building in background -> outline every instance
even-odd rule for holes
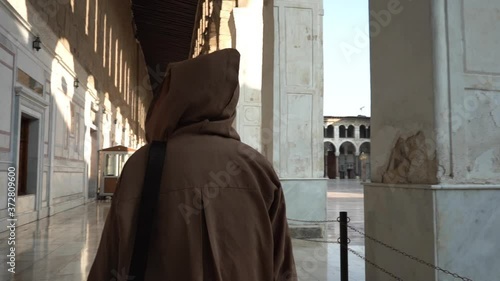
[[[363,180],[369,179],[370,139],[370,117],[361,116],[353,117],[324,116],[324,151],[325,159],[324,176],[329,178],[352,179],[360,177]]]
[[[137,148],[144,143],[144,123],[146,108],[152,96],[147,71],[140,44],[136,40],[130,7],[117,0],[109,1],[52,1],[30,0],[0,0],[0,184],[7,186],[7,169],[14,167],[17,171],[17,184],[16,213],[19,225],[49,216],[95,199],[97,184],[97,154],[99,149],[119,145]],[[7,230],[7,188],[0,188],[0,230]]]

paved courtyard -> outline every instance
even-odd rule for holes
[[[328,210],[327,212],[329,220],[336,220],[339,216],[339,212],[346,211],[350,220],[349,225],[363,232],[364,232],[364,207],[363,188],[359,180],[354,180],[334,179],[332,180],[328,180]],[[330,239],[337,239],[339,236],[339,223],[328,223],[328,235]],[[359,245],[364,246],[364,239],[357,233],[349,231],[349,237],[351,240],[351,245]]]
[[[33,281],[78,281],[85,280],[97,249],[101,233],[110,204],[109,202],[96,202],[78,207],[39,221],[22,226],[17,229],[16,275],[7,272],[6,255],[8,247],[6,240],[6,232],[0,233],[0,280]],[[335,244],[328,244],[298,240],[293,240],[295,257],[300,280],[309,281],[335,281],[340,280],[339,269],[339,246]],[[362,229],[363,223],[363,201],[361,185],[357,181],[339,180],[329,180],[329,219],[335,219],[338,215],[338,211],[348,211],[353,226]],[[353,254],[349,254],[350,281],[364,281],[364,262]],[[359,239],[352,235],[351,248],[359,253],[364,254],[363,240]],[[328,232],[328,240],[336,240],[338,233],[338,227],[337,223],[331,223]]]

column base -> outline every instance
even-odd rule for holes
[[[287,218],[292,219],[311,221],[325,221],[327,218],[327,179],[322,178],[302,179],[285,179],[280,179],[285,195],[287,211]],[[325,236],[326,223],[304,223],[289,220],[289,226],[292,237],[297,238],[321,238]]]
[[[500,268],[490,264],[500,264],[500,245],[498,238],[500,231],[500,210],[497,206],[500,199],[500,185],[433,185],[405,184],[401,185],[374,183],[365,183],[364,197],[365,203],[365,230],[366,234],[417,258],[473,280],[491,280],[500,275]],[[402,255],[370,239],[365,239],[365,252],[368,259],[404,280],[455,280],[453,277]],[[366,280],[387,280],[389,276],[372,266],[366,266]]]

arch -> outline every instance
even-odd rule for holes
[[[360,145],[358,150],[360,154],[362,154],[360,153],[370,154],[371,150],[370,151],[371,147],[371,143],[367,141],[364,142]]]
[[[329,125],[326,130],[326,137],[329,138],[334,138],[334,127],[333,125]]]
[[[331,151],[335,153],[336,152],[336,148],[334,144],[332,142],[328,141],[324,141],[324,147],[325,155],[328,154],[329,151]]]
[[[367,129],[365,125],[361,125],[359,129],[360,133],[360,138],[367,138]]]
[[[335,145],[331,142],[329,141],[325,141],[324,144],[324,177],[327,177],[331,179],[336,178],[336,149]]]
[[[345,126],[343,125],[342,124],[339,128],[339,137],[342,138],[346,138],[347,132],[345,131],[347,131]]]
[[[344,179],[347,178],[352,179],[356,177],[357,172],[356,165],[357,167],[356,152],[356,147],[354,143],[350,141],[343,141],[339,147],[339,160],[338,158],[339,166],[339,176]]]
[[[356,147],[354,143],[350,141],[343,141],[339,146],[339,150],[340,154],[356,154]],[[346,150],[347,148],[347,152]]]
[[[355,127],[353,125],[349,125],[349,127],[347,129],[347,138],[354,138],[355,136]]]

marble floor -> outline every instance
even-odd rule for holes
[[[99,201],[69,210],[39,221],[18,227],[16,233],[16,274],[7,272],[7,232],[0,233],[0,280],[32,281],[74,281],[85,280],[97,249],[101,233],[109,207],[111,203]],[[340,280],[339,263],[339,246],[335,244],[329,244],[298,240],[293,240],[295,257],[300,281],[327,281]],[[357,181],[339,181],[331,180],[329,184],[329,216],[333,219],[337,217],[339,210],[348,211],[352,222],[362,228],[363,208],[362,188]],[[350,253],[349,258],[350,281],[364,281],[364,261]],[[359,253],[364,254],[364,247],[361,239],[352,238],[351,248]],[[329,227],[329,240],[336,240],[338,233],[338,228],[335,224]]]
[[[364,205],[363,188],[359,180],[343,179],[333,179],[328,181],[328,209],[327,214],[329,220],[336,220],[339,216],[339,212],[343,211],[347,212],[350,219],[349,225],[363,232],[364,232]],[[330,223],[328,226],[328,235],[330,239],[337,239],[339,236],[339,223]],[[351,240],[351,245],[357,245],[364,246],[364,238],[355,232],[349,231],[349,237]]]

